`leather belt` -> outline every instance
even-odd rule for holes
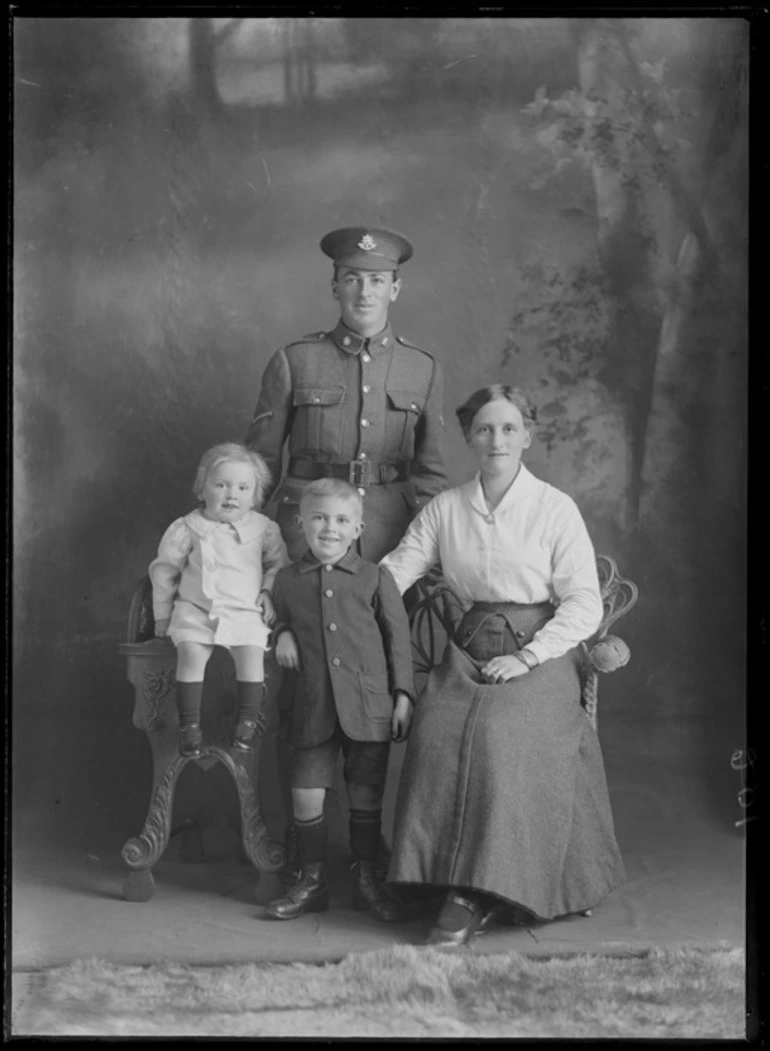
[[[325,463],[302,459],[290,459],[287,474],[294,477],[304,479],[318,479],[326,477],[343,478],[356,487],[363,487],[399,481],[406,481],[410,478],[409,461],[400,461],[388,464],[376,463],[366,460],[357,460],[341,463]]]

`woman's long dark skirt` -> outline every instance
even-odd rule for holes
[[[388,878],[394,882],[475,888],[521,906],[543,920],[593,907],[624,879],[623,865],[616,841],[599,738],[580,703],[579,656],[575,650],[505,684],[484,684],[478,667],[491,657],[523,647],[550,616],[549,608],[506,604],[477,604],[464,619],[454,641],[448,643],[442,662],[432,672],[417,705],[398,791],[392,861]]]

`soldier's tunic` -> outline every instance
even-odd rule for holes
[[[336,464],[336,473],[360,487],[364,500],[365,529],[358,544],[361,556],[376,562],[397,545],[418,508],[448,486],[443,457],[443,376],[440,366],[429,353],[393,333],[390,323],[379,335],[366,339],[339,322],[333,331],[310,334],[274,353],[265,370],[258,402],[245,442],[265,459],[275,479],[281,479],[283,450],[288,438],[288,464],[283,481],[266,497],[277,501],[276,519],[293,560],[301,556],[307,545],[300,529],[295,523],[301,492],[313,476],[313,464]]]

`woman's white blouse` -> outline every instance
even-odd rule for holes
[[[393,574],[401,594],[439,563],[445,582],[469,606],[476,601],[506,601],[529,604],[551,601],[557,607],[554,617],[537,633],[527,647],[542,661],[560,656],[596,632],[603,615],[594,549],[581,514],[571,497],[534,476],[522,465],[516,478],[496,508],[490,512],[485,502],[479,474],[467,483],[436,495],[416,516],[398,547],[380,562]]]

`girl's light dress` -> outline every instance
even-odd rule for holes
[[[246,645],[266,648],[269,631],[255,605],[260,591],[271,588],[277,571],[289,562],[288,553],[277,525],[263,514],[252,510],[234,523],[211,521],[198,509],[172,522],[161,539],[157,557],[149,566],[149,574],[153,589],[153,612],[156,620],[171,618],[168,633],[175,645],[188,641],[227,647]]]

